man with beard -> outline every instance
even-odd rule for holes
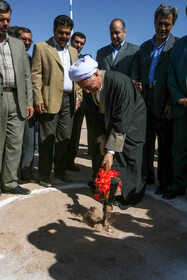
[[[49,179],[52,170],[53,156],[54,154],[54,176],[65,182],[72,182],[71,178],[66,173],[68,157],[68,148],[71,135],[73,121],[73,117],[76,107],[79,107],[82,100],[82,90],[74,83],[69,78],[68,71],[72,63],[74,63],[78,58],[77,50],[70,46],[68,44],[73,26],[73,22],[67,15],[60,15],[55,18],[53,31],[54,35],[47,41],[38,43],[34,45],[32,60],[32,81],[33,85],[34,99],[36,110],[39,114],[38,118],[39,126],[39,184],[46,187],[51,187],[50,177]]]
[[[33,106],[33,100],[32,85],[29,64],[24,44],[19,40],[8,35],[7,33],[9,28],[12,10],[10,5],[5,1],[0,1],[0,80],[0,184],[3,191],[15,194],[21,194],[26,195],[31,192],[27,189],[23,188],[18,185],[17,173],[21,155],[25,119],[30,119],[33,115],[34,111]]]
[[[79,60],[70,67],[69,74],[72,81],[77,82],[80,87],[84,90],[86,94],[90,93],[93,99],[90,105],[92,111],[93,125],[95,140],[100,146],[100,152],[102,156],[102,162],[101,166],[105,167],[106,163],[110,170],[113,164],[115,170],[120,172],[122,183],[122,195],[116,197],[115,203],[122,209],[126,209],[128,206],[137,204],[143,196],[145,189],[145,183],[142,177],[142,165],[143,147],[145,139],[146,109],[143,99],[136,89],[133,85],[129,77],[121,73],[113,71],[106,71],[98,70],[98,63],[89,56],[85,56]]]

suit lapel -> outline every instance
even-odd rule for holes
[[[113,66],[117,64],[121,59],[125,57],[125,53],[127,49],[127,45],[128,45],[126,41],[122,46],[118,53],[116,58],[113,64]]]
[[[53,40],[51,37],[47,43],[48,45],[48,50],[50,53],[54,58],[60,65],[62,67],[63,67],[61,61],[57,50],[53,42]]]
[[[147,44],[144,56],[145,64],[143,65],[146,65],[146,69],[145,74],[147,76],[149,72],[151,63],[151,59],[152,55],[153,45],[150,39],[148,43],[149,44]]]
[[[110,69],[112,67],[113,63],[113,58],[112,51],[113,51],[111,46],[109,44],[108,49],[106,54],[106,58],[110,66]]]
[[[146,57],[145,58],[147,63],[148,69],[150,67],[152,54],[153,46],[152,42],[151,41],[150,39],[149,44],[146,48],[146,54],[145,52]]]
[[[175,39],[171,33],[169,40],[168,38],[168,40],[165,45],[158,61],[157,65],[163,60],[168,53],[168,49],[169,50],[172,48],[175,41]]]
[[[14,40],[14,43],[10,37],[9,38],[9,44],[11,52],[13,65],[14,66],[15,74],[15,80],[17,87],[19,83],[18,84],[19,78],[19,62],[18,58],[21,56],[18,55],[19,49],[18,51],[17,43],[16,45]]]
[[[71,62],[72,64],[77,61],[77,56],[74,55],[75,52],[72,52],[72,47],[70,46],[69,45],[68,49],[70,56]]]
[[[14,43],[14,47],[13,48],[13,43],[10,37],[9,38],[9,44],[12,56],[13,66],[14,64],[15,73],[17,73],[18,60],[16,59],[20,56],[17,55],[17,48],[15,44]]]

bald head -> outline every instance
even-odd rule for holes
[[[125,39],[126,33],[125,22],[124,24],[123,20],[119,19],[115,19],[111,22],[110,27],[110,35],[112,43],[114,47],[115,48],[117,48]]]

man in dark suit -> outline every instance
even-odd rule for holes
[[[25,121],[25,125],[23,139],[22,151],[19,174],[20,172],[20,179],[24,181],[29,182],[32,180],[32,171],[34,155],[34,128],[35,124],[34,117],[33,117],[28,120]],[[31,30],[25,27],[19,27],[14,31],[14,36],[20,40],[24,43],[26,52],[28,52],[31,46],[33,41],[32,40],[32,34]],[[30,66],[31,66],[31,56],[27,53],[28,58]]]
[[[120,72],[128,76],[130,76],[130,72],[133,58],[135,54],[138,50],[139,48],[138,46],[133,44],[126,41],[125,40],[126,33],[126,29],[124,21],[121,19],[113,19],[110,25],[110,30],[111,44],[102,48],[97,51],[97,55],[96,59],[98,63],[98,68],[102,70],[111,70]]]
[[[70,142],[69,149],[69,154],[68,158],[67,169],[74,171],[80,171],[80,168],[76,165],[74,161],[76,156],[78,152],[81,129],[85,112],[84,113],[85,106],[84,99],[82,103],[81,101],[81,106],[78,108],[77,109],[74,115],[73,124]],[[75,48],[77,50],[79,58],[85,56],[81,54],[80,53],[86,41],[86,37],[83,33],[79,32],[74,32],[71,38],[71,46]]]
[[[98,68],[101,70],[111,70],[115,71],[120,72],[128,76],[130,76],[131,71],[131,67],[133,59],[139,48],[138,46],[131,43],[125,41],[126,31],[126,27],[124,21],[121,19],[113,19],[110,25],[110,30],[111,44],[102,48],[97,51],[96,59],[98,63]],[[90,138],[90,146],[89,150],[92,157],[93,179],[94,179],[101,165],[103,159],[100,152],[99,145],[95,141],[95,132],[91,127],[89,132]],[[88,102],[90,98],[90,103],[93,103],[89,95],[86,97]],[[90,127],[94,126],[93,119],[90,123]],[[88,182],[91,187],[93,186],[92,182]]]
[[[18,185],[17,173],[21,155],[25,119],[28,119],[32,117],[34,112],[33,105],[32,85],[29,64],[24,44],[19,40],[8,35],[7,32],[9,27],[12,9],[6,1],[0,1],[0,62],[1,66],[0,71],[0,185],[4,192],[9,192],[15,194],[21,194],[26,195],[31,192],[27,189],[23,188]]]
[[[167,85],[167,70],[169,61],[170,53],[176,40],[177,40],[171,33],[172,30],[177,18],[177,8],[161,4],[155,12],[154,24],[155,28],[155,34],[152,39],[145,42],[141,45],[137,56],[133,63],[132,72],[131,76],[134,80],[137,87],[141,92],[141,93],[144,98],[147,108],[147,125],[145,157],[146,158],[147,174],[147,184],[154,184],[155,182],[153,160],[154,162],[155,140],[157,134],[158,139],[158,175],[159,185],[155,193],[158,194],[163,194],[171,183],[173,171],[172,166],[173,164],[171,152],[172,134],[173,122],[171,118],[171,99]]]
[[[173,143],[172,148],[174,163],[174,179],[171,186],[166,194],[162,195],[164,199],[172,199],[180,195],[184,195],[186,191],[187,183],[187,36],[185,36],[176,42],[170,56],[170,61],[168,69],[168,85],[173,101],[173,116],[174,120]]]

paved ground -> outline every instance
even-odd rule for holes
[[[102,204],[94,199],[93,195],[86,184],[91,175],[91,163],[87,154],[86,135],[85,125],[82,130],[80,152],[76,161],[80,168],[81,172],[68,172],[73,178],[73,184],[65,185],[52,177],[55,187],[46,189],[35,183],[27,184],[28,189],[32,190],[30,195],[25,197],[8,194],[2,194],[0,198],[0,280],[43,280],[54,279],[59,280],[63,279],[72,280],[82,279],[97,280],[109,279],[138,280],[187,280],[187,274],[187,201],[186,197],[180,197],[169,202],[163,200],[159,197],[154,195],[155,186],[148,186],[146,194],[141,203],[124,211],[114,207],[111,224],[104,229],[100,222],[102,215]],[[84,216],[91,207],[95,207],[98,212],[98,223],[90,224]]]

